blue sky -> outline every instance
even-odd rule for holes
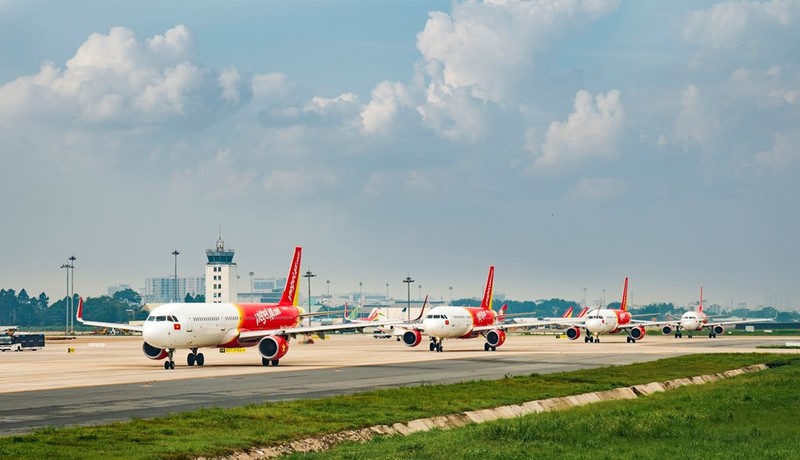
[[[304,262],[337,291],[364,289],[405,297],[401,279],[410,274],[433,297],[480,296],[488,265],[496,265],[496,290],[516,299],[560,297],[580,300],[586,287],[589,300],[618,297],[624,276],[630,276],[634,303],[692,301],[702,283],[710,303],[761,305],[778,294],[784,308],[800,303],[797,192],[800,134],[800,1],[658,1],[324,2],[35,2],[0,1],[0,157],[6,174],[0,185],[4,240],[8,241],[2,286],[60,296],[63,274],[58,267],[70,253],[76,254],[76,291],[99,295],[111,284],[143,285],[144,277],[172,273],[172,249],[180,249],[179,273],[197,275],[221,225],[224,239],[236,250],[240,272],[282,276],[294,245],[305,246]]]

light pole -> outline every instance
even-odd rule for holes
[[[453,288],[451,285],[449,288],[450,297],[450,301],[449,304],[452,305],[453,301]]]
[[[414,281],[410,276],[406,276],[408,277],[401,281],[407,284],[408,297],[407,300],[407,313],[408,319],[410,322],[410,284],[414,282]]]
[[[363,299],[363,282],[360,281],[359,284],[359,292],[360,290],[359,299],[359,314],[363,309],[363,304],[364,306]]]
[[[174,255],[174,295],[173,302],[177,303],[178,292],[178,288],[177,265],[177,257],[180,253],[176,249],[170,254]]]
[[[389,284],[387,281],[386,286],[386,299],[388,302],[389,298]]]
[[[605,295],[606,289],[602,289],[602,308],[605,308],[606,303],[605,299]]]
[[[421,284],[419,285],[418,286],[418,300],[422,301],[421,294],[421,286],[422,288]]]
[[[311,313],[311,278],[316,277],[316,275],[312,273],[310,269],[302,276],[307,279],[308,289],[308,312]],[[311,316],[309,316],[309,328],[311,325]]]
[[[253,282],[254,272],[250,271],[252,272],[249,272],[249,275],[251,279],[250,289],[250,293],[253,293],[254,291],[254,284]]]
[[[66,285],[65,308],[65,335],[69,333],[69,311],[68,307],[69,291],[69,270],[70,264],[62,264],[59,268],[66,269]]]
[[[587,288],[584,287],[583,290],[583,307],[586,307],[586,294]]]
[[[333,308],[333,304],[332,299],[330,293],[330,286],[331,282],[330,280],[326,280],[327,288],[327,292],[328,306],[329,308]]]
[[[73,255],[69,258],[70,262],[71,280],[71,287],[69,303],[70,307],[70,314],[69,318],[70,328],[69,328],[71,333],[74,333],[74,287],[74,262],[77,258]]]

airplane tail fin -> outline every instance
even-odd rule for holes
[[[286,306],[290,305],[297,306],[298,294],[298,288],[300,272],[300,268],[302,247],[297,246],[295,249],[293,260],[288,274],[285,288],[279,305]]]
[[[369,315],[366,319],[368,321],[372,321],[376,320],[379,316],[381,312],[381,309],[376,307],[377,308],[373,308]]]
[[[574,307],[571,306],[566,310],[562,316],[562,318],[571,318],[574,310]]]
[[[698,308],[698,312],[702,312],[703,310],[703,288],[701,285],[700,290],[700,299]]]
[[[625,278],[623,293],[620,309],[622,311],[627,311],[627,307],[628,285],[628,277]]]
[[[578,317],[579,318],[581,318],[585,316],[589,309],[588,307],[583,307],[583,309],[579,312]]]
[[[82,317],[83,301],[82,297],[79,297],[79,301],[78,308],[76,314],[76,318],[78,322],[83,323],[84,321]]]
[[[498,314],[496,318],[496,321],[500,322],[504,322],[506,318],[505,317],[507,310],[508,306],[507,304],[503,304],[499,310]]]
[[[480,308],[492,310],[493,292],[493,284],[494,270],[494,266],[490,266],[484,294]]]

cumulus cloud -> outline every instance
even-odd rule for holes
[[[133,31],[123,27],[114,27],[106,34],[93,33],[61,69],[55,63],[44,63],[37,74],[21,77],[0,87],[0,123],[10,124],[28,119],[48,119],[55,122],[92,124],[96,123],[141,124],[163,123],[175,120],[189,120],[202,121],[222,107],[238,106],[250,98],[250,85],[245,75],[234,68],[218,72],[205,68],[194,61],[195,50],[191,34],[185,26],[179,24],[165,33],[143,41],[138,40]]]
[[[683,39],[698,46],[699,50],[692,60],[691,67],[702,68],[716,65],[725,65],[726,60],[741,62],[742,58],[753,61],[769,61],[781,56],[786,57],[796,53],[788,43],[796,43],[800,36],[798,24],[800,17],[800,0],[772,0],[767,2],[755,1],[728,1],[717,3],[708,9],[694,11],[687,14],[681,33]]]
[[[800,159],[800,151],[797,147],[800,143],[800,130],[796,130],[787,134],[777,133],[774,136],[774,143],[771,149],[759,152],[754,159],[754,163],[758,168],[767,170],[773,172],[785,172],[797,164]]]
[[[451,13],[431,12],[424,28],[417,36],[417,47],[422,56],[411,84],[383,82],[373,90],[371,101],[361,113],[362,133],[386,133],[402,111],[414,111],[426,127],[443,137],[454,141],[476,142],[483,138],[488,129],[487,104],[518,104],[518,88],[535,66],[534,58],[551,47],[554,40],[564,32],[606,15],[616,8],[618,0],[542,0],[523,2],[499,0],[455,3]]]
[[[529,148],[536,156],[535,167],[548,168],[573,164],[583,159],[593,157],[609,157],[614,155],[625,120],[623,107],[618,90],[612,90],[605,94],[599,94],[593,98],[588,91],[580,91],[575,95],[574,110],[564,122],[555,121],[551,123],[540,146],[529,144]]]

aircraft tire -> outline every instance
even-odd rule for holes
[[[196,359],[196,357],[194,353],[189,353],[187,357],[187,365],[190,366],[194,366]]]
[[[169,370],[170,368],[169,361],[165,361],[164,364],[164,368],[165,370]]]
[[[431,352],[436,350],[436,345],[432,340],[429,346]]]
[[[277,359],[273,360],[272,359],[271,363],[273,367],[277,367],[279,364],[279,360]]]
[[[202,353],[198,353],[197,355],[196,353],[196,364],[199,366],[203,366],[204,364],[204,356]]]
[[[262,366],[267,366],[271,363],[270,362],[268,359],[262,357]]]

